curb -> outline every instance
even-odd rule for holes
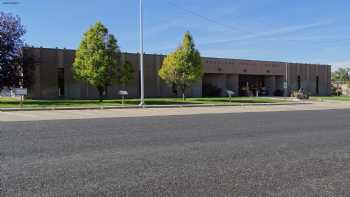
[[[349,101],[335,100],[321,99],[317,100],[320,102],[336,103],[343,103],[343,102],[347,103]]]
[[[155,108],[153,109],[162,108],[188,108],[209,107],[223,107],[244,106],[269,106],[298,105],[313,104],[309,102],[288,102],[286,103],[244,103],[238,104],[240,103],[234,104],[195,104],[173,105],[155,105],[133,106],[112,106],[90,107],[56,107],[34,108],[0,108],[0,112],[5,112],[26,111],[53,111],[74,110],[98,110],[119,109],[141,109],[145,108],[150,109]]]

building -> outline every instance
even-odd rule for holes
[[[259,95],[262,96],[283,96],[286,89],[288,94],[301,88],[313,95],[331,95],[331,66],[327,65],[302,64],[294,63],[277,62],[214,58],[203,58],[204,74],[203,78],[185,93],[189,97],[225,96],[227,90],[235,91],[236,95],[245,96]],[[37,62],[35,73],[35,82],[29,89],[29,97],[36,99],[95,99],[99,97],[96,88],[90,86],[83,82],[74,79],[72,71],[72,65],[74,61],[75,50],[40,48],[25,48],[24,52],[33,56]],[[145,54],[144,61],[145,93],[145,97],[172,97],[174,95],[170,87],[162,80],[158,76],[158,72],[165,56],[161,55]],[[140,94],[139,55],[134,53],[122,53],[122,61],[128,60],[135,68],[134,79],[126,88],[131,98],[137,98]],[[118,92],[122,87],[115,85],[108,89],[106,98],[119,98]]]

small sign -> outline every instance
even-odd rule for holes
[[[122,90],[117,93],[122,96],[127,96],[129,94],[127,93],[129,92]]]
[[[128,92],[124,90],[120,90],[118,93],[121,97],[122,95],[122,105],[124,105],[125,96],[126,98],[128,96]]]
[[[230,90],[226,90],[227,95],[229,96],[233,96],[235,94],[234,91]]]
[[[288,83],[286,82],[285,81],[283,85],[284,89],[287,89],[288,87]]]
[[[27,88],[16,88],[15,91],[15,95],[18,96],[26,96],[28,93]]]

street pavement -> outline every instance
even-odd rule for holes
[[[68,120],[60,120],[5,122],[0,122],[0,196],[147,196],[201,197],[212,196],[279,196],[284,197],[327,196],[350,196],[350,109],[292,111],[276,112],[224,113],[166,116],[99,118]]]

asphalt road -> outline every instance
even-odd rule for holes
[[[350,196],[350,110],[329,110],[324,111],[273,112],[255,113],[198,115],[78,120],[64,120],[0,123],[0,179],[0,194],[4,196],[164,196],[215,196],[294,196]]]

